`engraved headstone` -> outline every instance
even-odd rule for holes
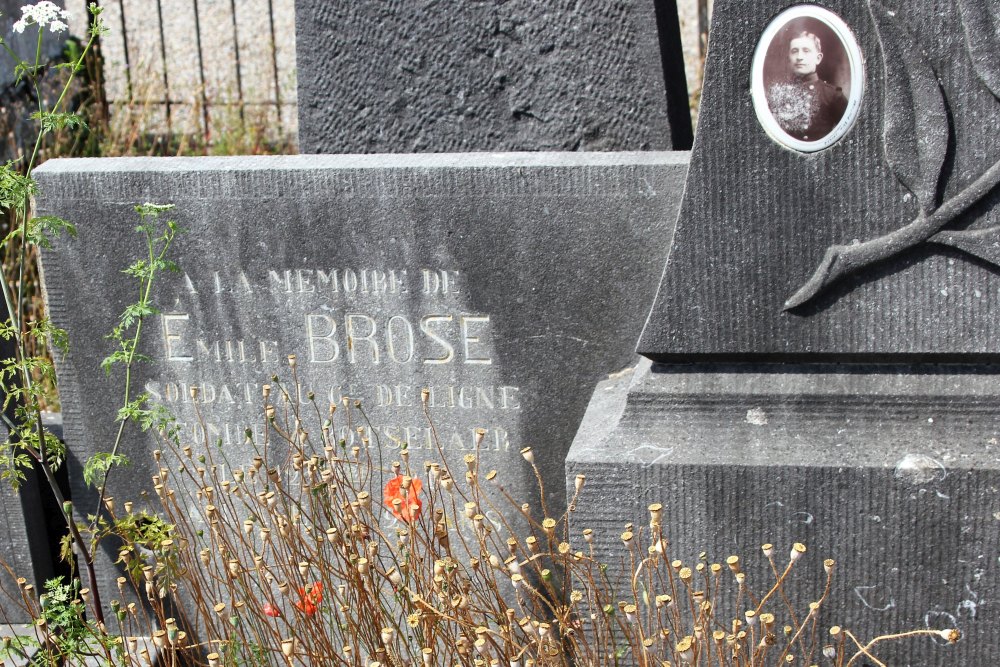
[[[820,7],[775,0],[756,3],[716,2],[699,129],[678,222],[665,272],[637,350],[649,359],[633,375],[599,384],[566,462],[569,481],[579,472],[589,476],[573,517],[577,526],[620,530],[625,519],[645,524],[647,504],[662,501],[674,556],[692,564],[704,550],[717,562],[736,552],[751,563],[765,541],[786,552],[794,541],[808,544],[816,577],[823,557],[839,562],[821,623],[841,623],[864,638],[895,630],[958,627],[966,638],[954,646],[929,647],[927,639],[895,643],[877,653],[889,664],[987,664],[1000,638],[1000,623],[980,606],[1000,593],[996,548],[1000,535],[996,511],[1000,501],[998,321],[1000,138],[990,129],[1000,122],[1000,16],[995,3],[964,0],[953,4],[833,1]],[[822,592],[801,586],[800,609]],[[602,553],[615,556],[621,549],[609,538]],[[761,569],[755,580],[762,586],[770,575]]]
[[[111,443],[120,391],[99,367],[110,348],[103,336],[115,315],[134,299],[134,284],[120,272],[137,243],[133,202],[176,202],[175,218],[185,229],[172,254],[183,273],[165,277],[155,299],[162,313],[148,326],[144,349],[154,362],[139,367],[136,385],[177,415],[185,438],[219,440],[231,465],[246,465],[254,454],[243,441],[245,428],[261,429],[261,387],[275,373],[290,383],[286,354],[296,354],[302,401],[313,391],[321,409],[345,396],[362,401],[386,466],[406,441],[415,467],[437,457],[437,446],[421,404],[421,389],[429,388],[427,407],[450,465],[464,471],[463,457],[475,450],[475,428],[487,429],[481,448],[481,469],[498,469],[510,493],[526,502],[537,497],[536,484],[518,454],[523,446],[535,446],[553,509],[563,504],[562,463],[589,397],[578,390],[631,363],[643,316],[628,304],[653,298],[669,241],[687,162],[685,153],[647,153],[261,157],[257,158],[56,160],[38,169],[41,211],[76,221],[81,233],[44,256],[44,277],[52,320],[69,332],[71,352],[58,363],[66,439],[77,462]],[[111,495],[132,498],[150,479],[149,441],[131,438],[123,450],[134,462],[129,472],[112,476]],[[93,502],[78,473],[70,479],[78,508]],[[198,387],[202,426],[190,401],[190,387]],[[356,432],[337,433],[360,445]]]
[[[595,151],[689,149],[691,126],[675,0],[588,0],[572,3],[545,3],[526,0],[503,2],[469,2],[461,0],[428,3],[370,0],[342,4],[319,0],[297,0],[295,10],[300,152],[305,153],[342,153],[572,150]]]

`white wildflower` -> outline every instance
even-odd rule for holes
[[[14,24],[13,30],[18,33],[22,33],[27,26],[38,25],[40,29],[48,26],[53,33],[65,31],[68,27],[66,22],[71,16],[70,12],[60,8],[50,0],[43,0],[33,5],[25,5],[21,8],[22,18]]]

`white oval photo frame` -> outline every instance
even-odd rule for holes
[[[775,17],[762,34],[755,51],[751,70],[751,91],[754,107],[758,121],[769,137],[780,145],[804,153],[821,151],[835,144],[851,129],[859,114],[864,93],[864,58],[854,33],[840,17],[827,9],[814,5],[798,5],[785,10]],[[845,52],[849,69],[850,90],[845,111],[839,122],[822,138],[812,141],[802,140],[791,135],[781,127],[772,112],[766,95],[764,75],[767,55],[773,41],[791,21],[798,19],[812,19],[823,23],[838,39]]]

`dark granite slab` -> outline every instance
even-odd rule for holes
[[[996,3],[971,0],[950,3],[856,2],[834,0],[822,5],[839,16],[855,37],[865,60],[858,118],[839,141],[822,150],[802,153],[772,139],[758,120],[751,91],[753,60],[758,41],[775,16],[792,5],[782,0],[749,3],[720,0],[715,8],[698,133],[682,210],[660,290],[638,349],[655,360],[730,359],[894,361],[995,359],[999,351],[1000,301],[998,181],[1000,177],[1000,95]]]
[[[857,367],[846,365],[651,365],[647,360],[636,371],[598,385],[566,462],[567,487],[572,492],[577,473],[588,479],[575,505],[571,534],[593,528],[598,555],[606,562],[617,563],[626,551],[618,537],[625,522],[648,524],[648,504],[663,503],[663,528],[671,546],[669,556],[693,565],[704,551],[709,562],[724,563],[728,555],[740,555],[752,590],[762,594],[773,580],[759,546],[772,542],[782,566],[793,543],[803,542],[809,548],[788,591],[798,613],[822,593],[824,558],[837,561],[833,588],[820,619],[822,633],[836,623],[867,639],[889,632],[928,628],[959,628],[965,638],[949,647],[925,637],[900,641],[875,653],[888,665],[988,665],[1000,640],[1000,617],[992,610],[1000,590],[997,550],[1000,539],[1000,412],[1000,369],[993,367]],[[720,613],[733,613],[733,598],[719,604]]]
[[[574,150],[595,151],[689,149],[691,126],[675,0],[585,0],[572,3],[513,0],[502,2],[366,0],[340,4],[326,0],[297,0],[295,8],[300,152],[333,153]]]

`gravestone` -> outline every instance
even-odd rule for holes
[[[631,375],[599,384],[567,460],[567,477],[589,476],[574,516],[574,526],[620,530],[623,521],[647,522],[646,505],[662,501],[674,556],[692,564],[704,550],[717,562],[735,553],[750,561],[765,541],[785,550],[795,541],[809,545],[817,581],[822,557],[839,561],[822,623],[839,623],[867,638],[895,630],[958,627],[966,637],[955,646],[932,646],[927,638],[900,642],[879,653],[890,664],[989,664],[1000,639],[1000,621],[985,610],[1000,592],[996,546],[1000,540],[1000,420],[997,247],[1000,140],[990,129],[1000,122],[1000,41],[996,3],[829,2],[820,7],[772,0],[753,4],[716,2],[699,127],[677,228],[638,351],[649,359]],[[798,73],[802,45],[823,54],[814,70]],[[608,542],[603,555],[614,558],[621,550]],[[813,587],[801,607],[822,593]]]
[[[44,480],[36,468],[22,470],[24,477],[16,490],[9,480],[0,480],[0,632],[4,625],[30,622],[33,618],[20,607],[21,595],[16,579],[23,578],[39,591],[47,579],[53,576],[54,555],[50,547],[49,534],[52,522],[60,522],[60,515],[48,516],[47,511],[58,510],[53,501],[44,506],[42,498]],[[0,360],[12,359],[17,355],[12,339],[0,342]],[[5,407],[5,419],[15,420],[15,401]],[[5,422],[0,422],[0,442],[7,441],[9,430]],[[6,308],[0,305],[0,316],[7,321]],[[46,426],[50,426],[50,420],[46,419]]]
[[[305,153],[343,153],[572,150],[596,151],[689,149],[691,126],[675,0],[586,0],[574,3],[542,3],[526,0],[503,2],[468,2],[461,0],[428,3],[365,1],[346,4],[314,0],[295,1],[300,152]]]
[[[362,400],[386,465],[406,441],[416,467],[438,455],[421,403],[421,389],[430,388],[427,407],[449,463],[464,470],[463,457],[475,450],[475,428],[486,428],[480,466],[499,470],[509,492],[526,501],[537,497],[537,487],[518,450],[533,445],[546,481],[550,508],[564,505],[561,466],[589,397],[577,389],[632,363],[643,315],[626,304],[632,299],[652,299],[661,272],[687,162],[685,153],[649,153],[360,156],[63,160],[49,161],[36,172],[41,187],[40,210],[76,221],[80,238],[61,242],[42,259],[51,319],[70,333],[71,353],[58,364],[66,439],[75,473],[70,480],[77,508],[94,503],[79,474],[79,463],[111,442],[121,389],[99,367],[110,348],[104,337],[114,318],[134,297],[135,285],[120,271],[140,250],[133,202],[176,202],[175,219],[185,228],[172,254],[183,273],[165,277],[155,296],[161,312],[148,328],[143,347],[154,363],[139,366],[135,385],[177,415],[184,439],[220,441],[232,465],[247,465],[253,455],[243,440],[246,427],[261,429],[261,388],[274,373],[290,382],[286,354],[296,354],[301,397],[313,391],[320,406],[346,398]],[[123,448],[133,467],[112,477],[109,492],[120,500],[138,495],[151,476],[150,441],[133,438]],[[189,387],[198,387],[202,427],[190,402]],[[360,443],[356,433],[341,433],[352,445]],[[102,577],[115,576],[105,561]]]

